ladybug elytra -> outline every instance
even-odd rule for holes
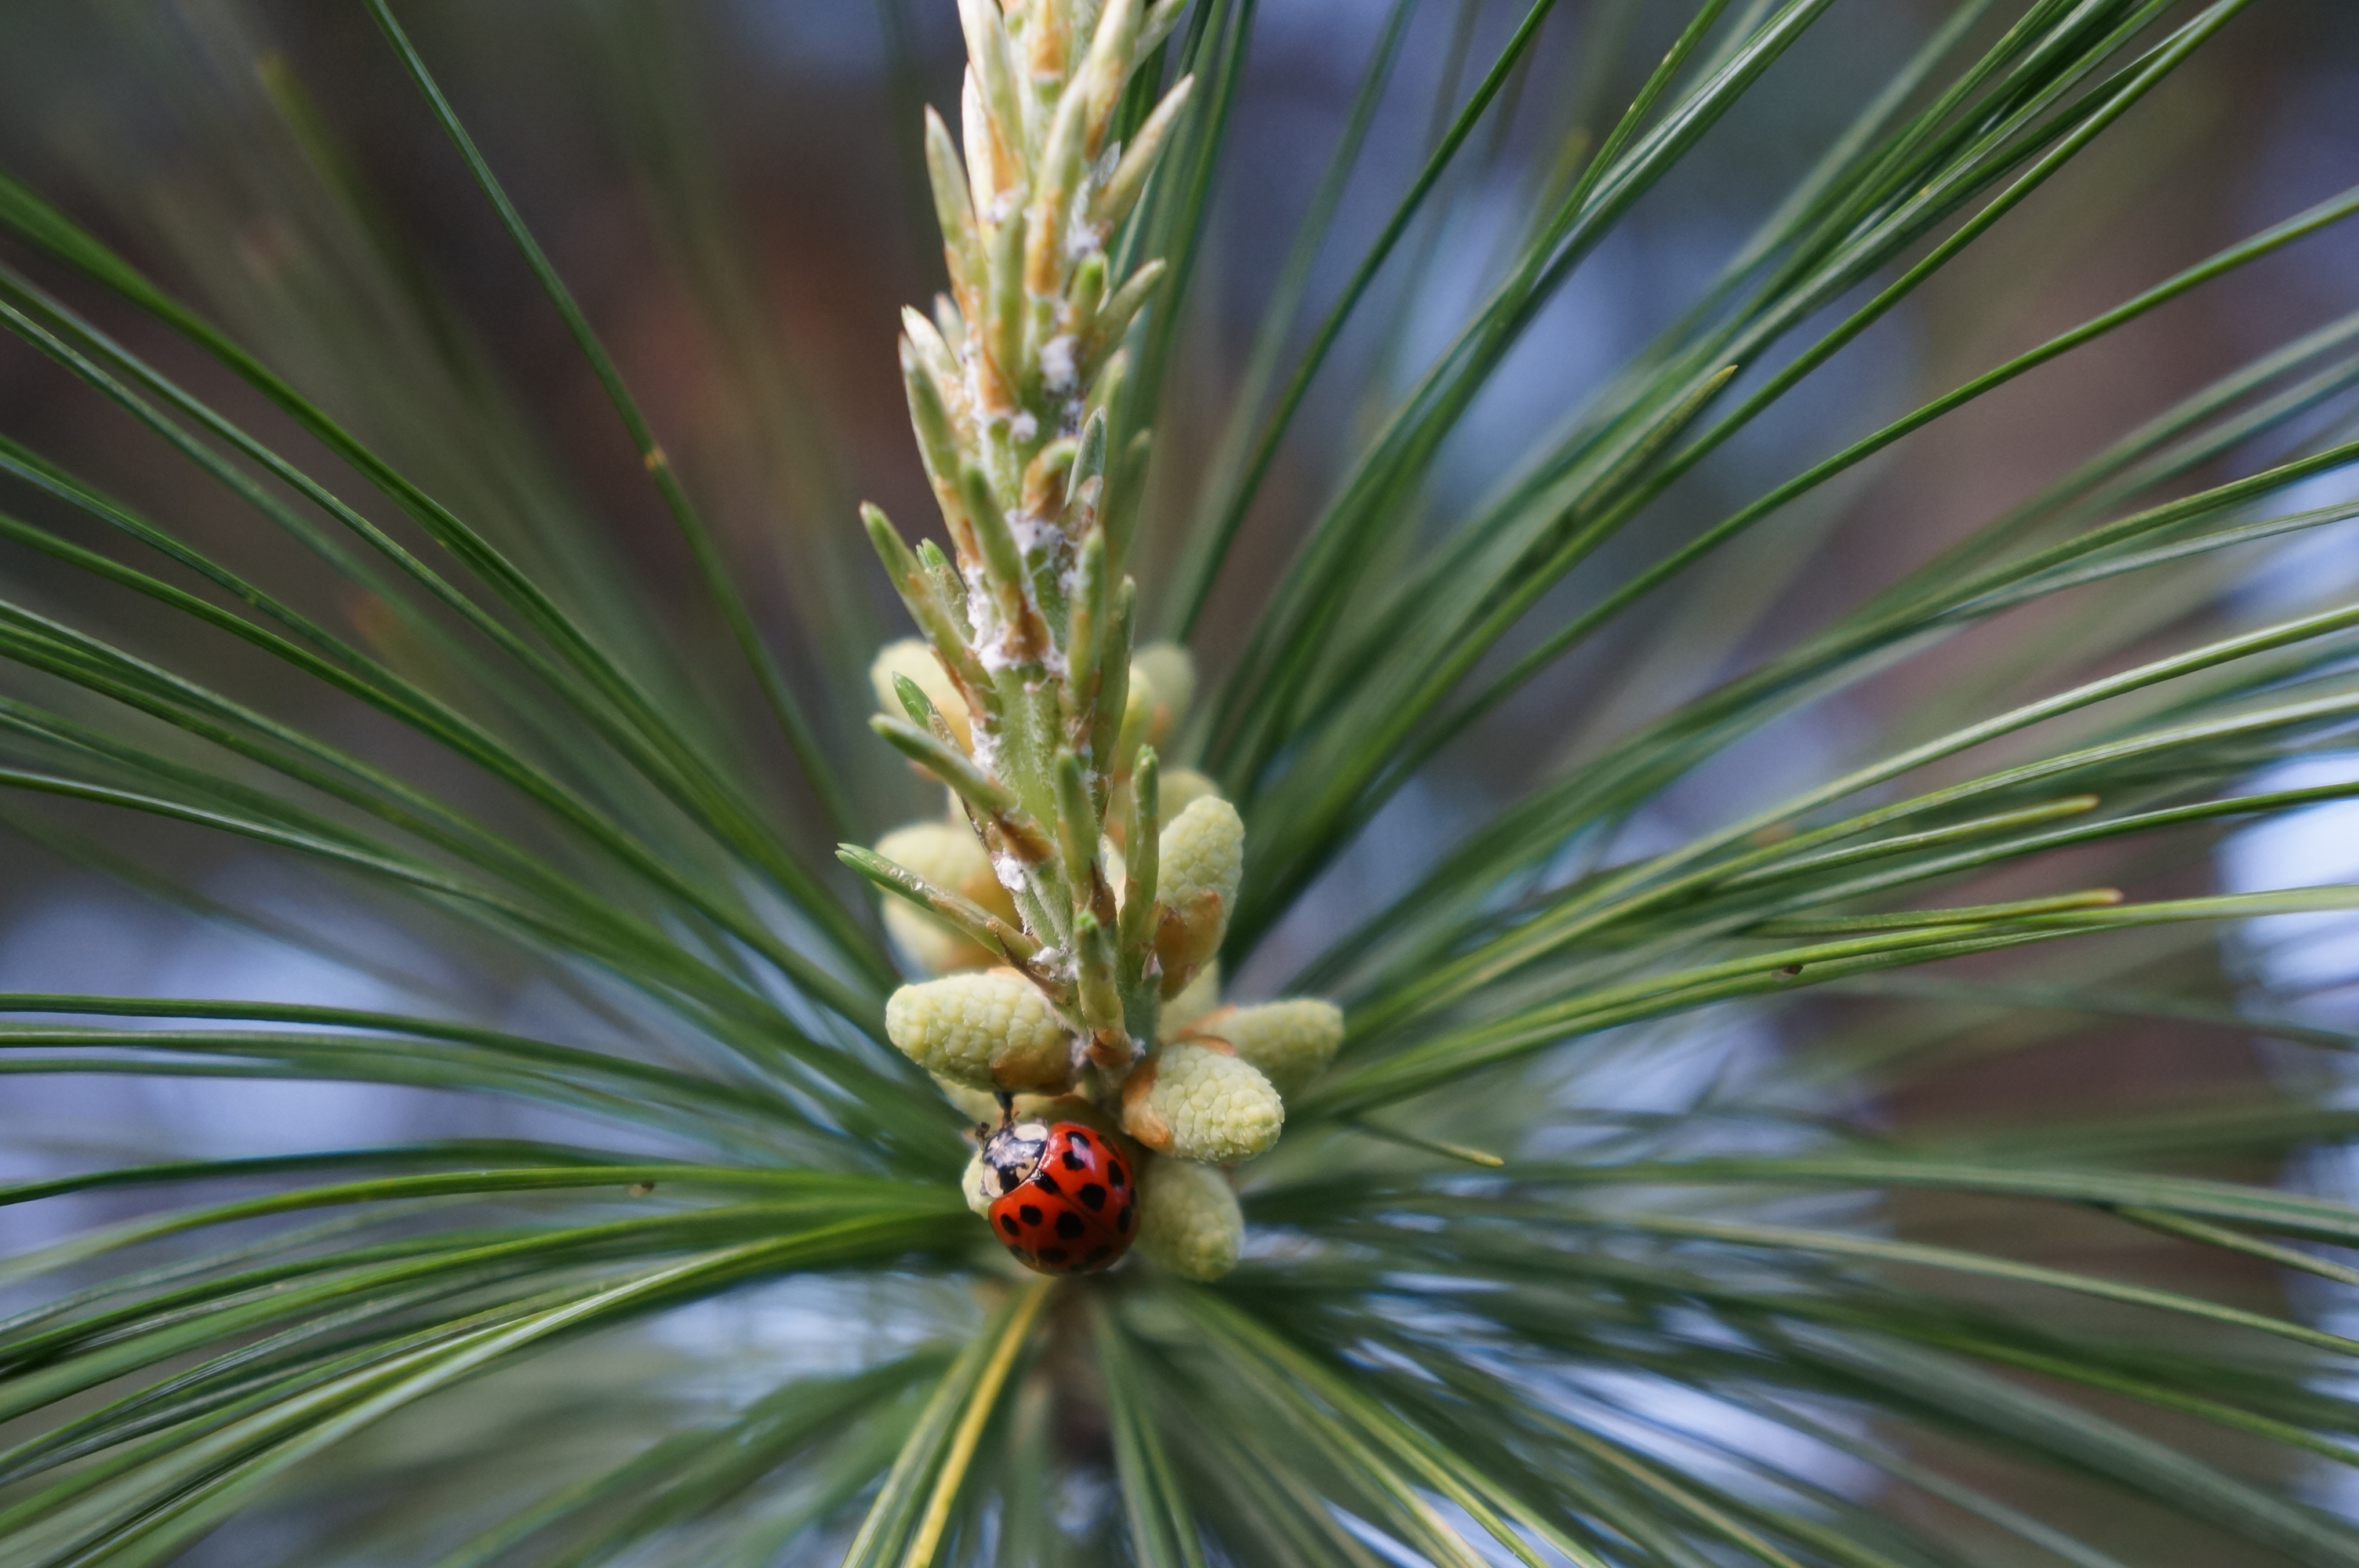
[[[1010,1115],[984,1141],[983,1157],[1001,1195],[991,1203],[986,1215],[996,1237],[1019,1261],[1037,1271],[1054,1275],[1087,1273],[1109,1267],[1125,1253],[1136,1232],[1136,1185],[1128,1163],[1103,1134],[1074,1122],[1016,1122]]]

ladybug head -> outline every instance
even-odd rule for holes
[[[990,1132],[982,1144],[982,1158],[995,1173],[1000,1194],[1010,1192],[1029,1178],[1039,1166],[1050,1130],[1046,1124],[1036,1122],[1016,1122],[1010,1119]]]

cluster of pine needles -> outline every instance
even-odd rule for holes
[[[2359,727],[2359,603],[2238,596],[2256,559],[2355,525],[2333,477],[2359,459],[2359,310],[2306,325],[1794,631],[1766,611],[1827,560],[1811,531],[1917,431],[2352,217],[2359,189],[2291,214],[1895,416],[1852,392],[1846,347],[1919,305],[2093,146],[2136,146],[2246,0],[1967,0],[1945,5],[1651,333],[1464,497],[1449,460],[1579,274],[1864,5],[1822,0],[1457,4],[1430,137],[1365,236],[1338,226],[1434,1],[1392,0],[1246,362],[1220,377],[1217,439],[1150,437],[1187,386],[1260,10],[1253,0],[960,0],[969,82],[958,114],[908,120],[913,181],[943,227],[942,303],[903,319],[903,373],[942,535],[826,501],[783,547],[707,518],[717,478],[657,427],[394,4],[364,0],[388,83],[405,79],[620,421],[700,597],[677,618],[617,548],[310,90],[234,0],[175,6],[237,70],[161,58],[239,179],[160,197],[124,164],[106,211],[0,174],[0,314],[11,362],[107,423],[108,455],[0,433],[0,822],[82,874],[369,980],[378,1007],[114,992],[0,994],[0,1071],[31,1096],[114,1080],[209,1080],[230,1108],[270,1080],[429,1089],[515,1134],[271,1148],[92,1152],[9,1119],[18,1245],[0,1267],[0,1564],[1081,1564],[1661,1568],[2358,1563],[2359,1345],[2315,1305],[2358,1283],[2359,1206],[2277,1179],[2288,1155],[2354,1133],[2330,1065],[2359,1035],[2223,957],[2259,917],[2359,909],[2359,888],[2207,892],[2223,835],[2359,795],[2325,769]],[[1197,1188],[1188,1229],[1087,1278],[1028,1275],[968,1210],[972,1100],[1067,1093]],[[795,404],[710,164],[667,7],[581,6],[604,115],[667,222],[749,418]],[[2247,1096],[1940,1125],[1889,1111],[1937,1069],[2073,1050],[2123,1030],[2171,1031],[2283,1066]],[[1664,802],[1760,757],[1895,669],[1915,695],[1793,787],[1769,780],[1702,824]],[[1419,293],[1438,234],[1502,189],[1515,201],[1471,303]],[[1866,435],[1735,462],[1768,419],[1830,394]],[[181,874],[190,845],[307,889],[306,915]],[[1334,435],[1318,411],[1391,308],[1363,420]],[[917,620],[869,730],[886,578]],[[1492,790],[1466,820],[1424,808],[1476,763]],[[1419,358],[1409,326],[1454,309],[1447,341]]]

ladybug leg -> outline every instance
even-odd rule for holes
[[[1005,1129],[1013,1124],[1013,1096],[1010,1092],[1003,1090],[995,1090],[995,1097],[1000,1108],[1001,1114],[1000,1128]]]

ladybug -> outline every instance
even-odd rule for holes
[[[1093,1272],[1112,1265],[1125,1253],[1136,1232],[1136,1184],[1128,1163],[1105,1135],[1076,1122],[1018,1122],[1004,1108],[1002,1124],[984,1139],[982,1155],[1000,1193],[986,1213],[995,1235],[1018,1260],[1036,1271],[1055,1275]]]

